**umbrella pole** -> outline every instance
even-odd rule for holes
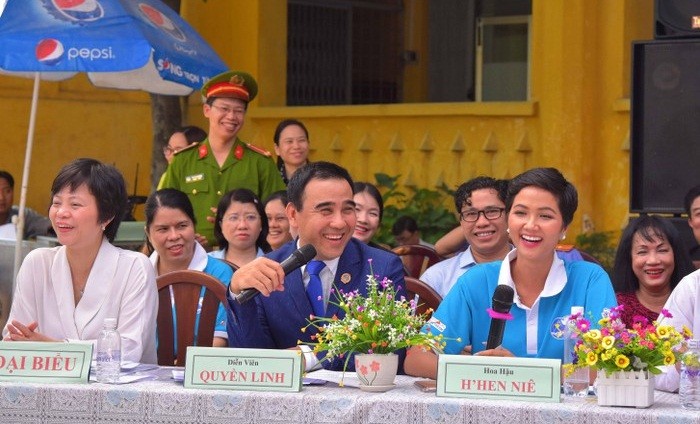
[[[21,263],[24,226],[25,222],[25,210],[29,171],[30,167],[33,143],[38,97],[40,82],[40,73],[35,71],[33,90],[31,103],[29,125],[27,139],[23,172],[22,178],[20,200],[16,232],[16,239],[14,261],[13,288],[13,294],[17,285],[16,278]]]

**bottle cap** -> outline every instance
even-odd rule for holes
[[[105,328],[114,329],[116,329],[117,325],[117,319],[115,318],[105,318],[103,324]]]
[[[584,307],[580,306],[572,306],[571,309],[571,315],[576,314],[578,314],[583,315],[584,311]]]

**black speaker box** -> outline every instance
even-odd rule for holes
[[[683,200],[686,193],[691,187],[700,183],[700,40],[664,40],[632,43],[632,91],[631,95],[630,168],[630,211],[640,213],[683,213]]]
[[[696,0],[655,0],[655,24],[654,35],[656,39],[671,38],[700,37],[700,1]]]

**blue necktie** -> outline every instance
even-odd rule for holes
[[[320,271],[325,267],[325,263],[317,260],[312,260],[307,265],[306,270],[309,274],[310,278],[306,291],[314,312],[314,315],[320,317],[325,315],[325,311],[323,295],[323,285],[319,275]]]

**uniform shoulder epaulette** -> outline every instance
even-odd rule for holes
[[[556,250],[566,252],[572,251],[575,247],[574,245],[570,244],[557,244],[556,246]]]
[[[259,147],[255,146],[250,143],[245,143],[248,148],[255,152],[267,157],[271,157],[271,153],[268,151]]]
[[[193,143],[185,147],[174,153],[174,155],[177,155],[183,152],[188,151],[200,145],[200,143],[196,142],[197,143]]]

